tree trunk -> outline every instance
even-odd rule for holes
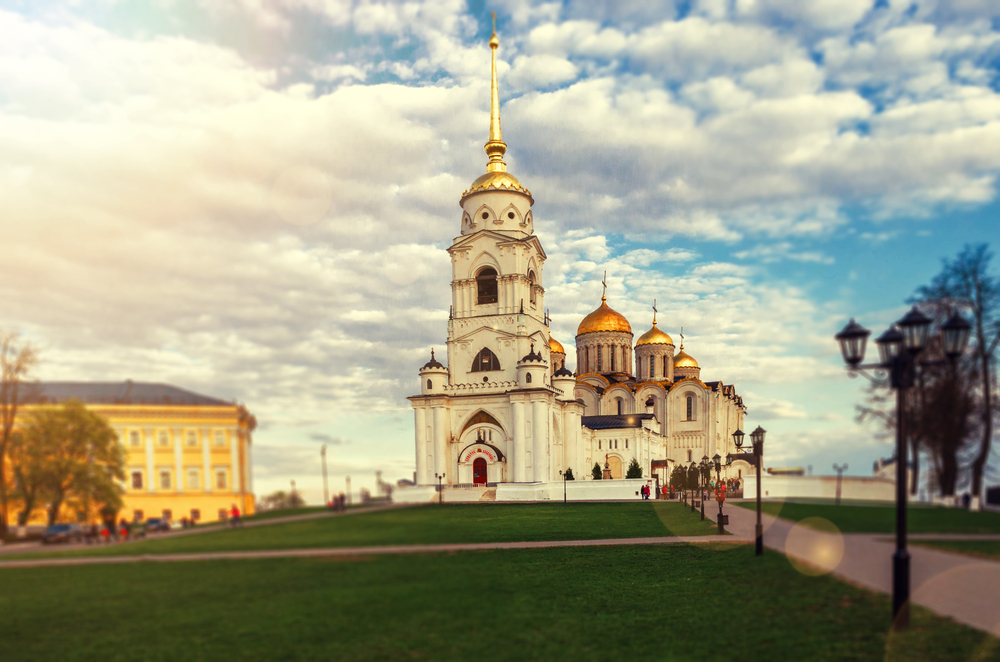
[[[48,509],[48,525],[50,526],[57,523],[60,508],[64,497],[60,495],[54,498]]]
[[[978,350],[983,392],[983,435],[979,451],[973,462],[972,469],[972,496],[981,497],[982,477],[990,452],[992,440],[993,414],[992,408],[990,358],[988,354],[981,328],[981,323],[977,323],[977,330],[981,339]]]

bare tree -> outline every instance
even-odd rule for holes
[[[0,335],[0,539],[6,537],[8,529],[8,496],[9,492],[7,462],[8,447],[14,432],[14,427],[19,407],[25,399],[26,392],[25,381],[38,360],[36,350],[30,343],[21,343],[18,333],[8,332]]]
[[[932,281],[931,285],[918,288],[916,299],[933,305],[944,310],[959,310],[972,315],[972,351],[975,358],[975,378],[978,383],[979,396],[980,440],[978,451],[972,460],[972,495],[981,496],[983,475],[990,455],[993,433],[994,406],[993,401],[995,355],[1000,336],[1000,286],[989,270],[992,254],[985,243],[973,246],[967,245],[954,260],[944,260],[942,270]]]

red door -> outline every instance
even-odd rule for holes
[[[487,464],[485,459],[481,458],[476,458],[473,463],[474,485],[485,485],[487,482]]]

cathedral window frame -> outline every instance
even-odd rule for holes
[[[650,355],[649,360],[649,376],[648,374],[649,379],[655,379],[655,357]]]
[[[596,349],[596,368],[598,373],[602,372],[602,355],[601,346],[597,344]]]
[[[473,360],[472,366],[470,372],[480,372],[497,371],[502,369],[501,365],[498,358],[495,353],[487,347],[483,347],[476,355]]]
[[[696,413],[697,415],[696,400],[694,394],[688,393],[686,396],[686,416],[685,421],[697,421]]]
[[[669,373],[669,363],[670,357],[667,355],[663,355],[663,366],[662,373],[665,380]]]
[[[535,306],[537,302],[536,276],[534,270],[529,269],[528,273],[529,289],[529,300],[531,305]]]
[[[476,297],[477,305],[488,305],[497,304],[499,299],[499,272],[493,265],[485,265],[477,271],[475,276],[476,286]]]

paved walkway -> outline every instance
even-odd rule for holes
[[[1000,563],[922,547],[910,546],[911,564],[911,601],[957,621],[1000,637]],[[765,546],[786,553],[796,568],[807,574],[818,574],[825,570],[852,583],[885,593],[892,593],[892,556],[895,550],[894,537],[885,535],[824,533],[767,515],[763,515]],[[752,511],[736,507],[727,509],[730,516],[730,530],[740,539],[753,538],[756,514]],[[1000,536],[921,535],[910,538],[929,539],[1000,539]]]

